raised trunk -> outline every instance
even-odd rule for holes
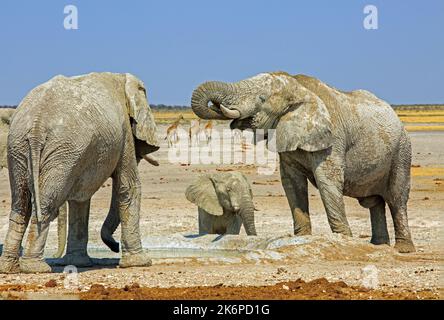
[[[241,208],[239,212],[239,214],[242,218],[244,227],[247,234],[248,235],[257,235],[255,227],[254,216],[254,205],[250,197],[248,196],[244,196],[241,204]]]
[[[227,120],[231,119],[224,115],[220,109],[220,104],[230,105],[236,99],[238,88],[238,84],[231,84],[213,81],[204,83],[194,90],[191,101],[191,107],[196,115],[203,119],[218,119]],[[210,101],[214,106],[207,106]]]

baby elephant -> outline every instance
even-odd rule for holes
[[[192,184],[187,189],[185,194],[187,199],[198,206],[199,234],[239,234],[243,222],[247,235],[256,235],[256,231],[254,221],[254,208],[251,188],[246,178],[242,173],[236,172],[228,172],[226,173],[207,174],[201,176]]]

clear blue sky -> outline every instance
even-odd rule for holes
[[[141,78],[147,85],[150,103],[189,104],[192,91],[199,83],[208,80],[236,81],[266,71],[282,70],[294,74],[303,73],[315,76],[343,90],[368,89],[391,103],[444,103],[444,0],[411,1],[399,0],[381,1],[377,0],[359,1],[289,1],[233,0],[215,1],[205,0],[171,1],[115,1],[93,0],[42,1],[0,0],[0,104],[18,104],[29,90],[57,74],[74,75],[97,71],[130,72]],[[63,7],[68,4],[75,4],[79,11],[79,30],[67,31],[63,28]],[[363,9],[366,4],[376,5],[379,11],[379,30],[365,30],[362,23],[365,16]]]

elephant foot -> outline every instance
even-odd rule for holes
[[[411,240],[396,240],[394,248],[400,253],[409,253],[416,252],[415,246]]]
[[[311,235],[312,233],[311,228],[304,228],[302,229],[294,230],[294,235],[297,236],[302,236]]]
[[[119,265],[121,268],[136,267],[148,267],[152,265],[152,260],[151,260],[146,252],[142,252],[140,253],[132,254],[128,253],[124,253],[121,258],[120,261]]]
[[[2,256],[1,258],[0,256],[0,273],[19,273],[20,271],[20,266],[18,258],[6,257]]]
[[[50,273],[52,272],[51,268],[43,259],[35,258],[24,258],[24,257],[20,259],[20,271],[24,273]]]
[[[372,237],[370,241],[371,244],[376,245],[390,245],[390,241],[389,238],[385,237]]]
[[[348,226],[347,228],[335,229],[331,231],[334,233],[336,233],[344,235],[350,237],[352,237],[352,233],[350,228]]]
[[[63,265],[73,265],[79,268],[86,267],[91,267],[94,265],[92,259],[86,254],[78,254],[68,253],[70,254],[65,254],[65,255],[61,260],[60,264]]]

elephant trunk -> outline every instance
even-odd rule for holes
[[[113,180],[113,186],[111,204],[110,209],[101,229],[101,236],[102,240],[113,252],[118,253],[120,250],[120,246],[118,242],[113,238],[113,235],[120,223],[120,219],[118,209],[118,201],[117,203],[118,195],[118,191],[116,185]]]
[[[59,209],[57,224],[58,247],[58,249],[56,253],[53,257],[54,258],[61,258],[65,250],[66,243],[67,239],[67,217],[68,205],[66,201]]]
[[[194,90],[191,101],[191,106],[195,114],[202,119],[215,119],[228,120],[233,118],[233,116],[227,108],[222,106],[223,104],[228,105],[232,104],[238,94],[238,88],[239,84],[231,84],[215,81],[204,83]],[[214,105],[207,106],[210,101]]]
[[[239,215],[241,216],[245,230],[248,236],[249,235],[257,235],[255,227],[254,216],[254,205],[250,197],[248,196],[243,196],[242,202],[241,204],[241,208],[239,211]]]

